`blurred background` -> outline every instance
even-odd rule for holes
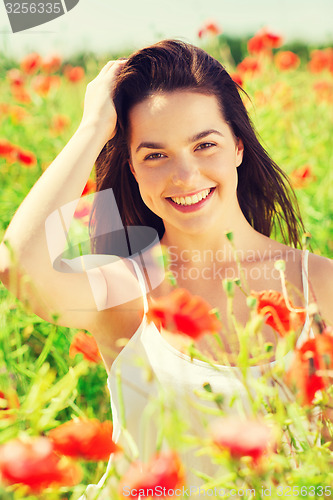
[[[311,44],[329,44],[333,38],[333,4],[332,0],[213,0],[206,2],[199,0],[170,0],[166,1],[144,0],[80,0],[77,6],[67,14],[41,26],[12,35],[3,2],[0,2],[0,51],[10,56],[22,56],[32,50],[36,50],[45,55],[55,49],[65,56],[77,53],[93,51],[100,54],[140,47],[166,37],[180,37],[195,44],[198,40],[198,30],[204,21],[212,19],[222,27],[224,33],[230,37],[248,37],[264,26],[281,33],[287,42],[301,40]]]

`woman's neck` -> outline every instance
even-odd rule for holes
[[[267,238],[263,235],[257,232],[245,219],[233,230],[227,231],[232,233],[232,242],[230,242],[226,235],[226,231],[217,227],[212,231],[207,232],[200,234],[188,234],[178,231],[173,228],[167,228],[160,244],[168,246],[170,258],[179,261],[191,261],[197,263],[198,267],[207,265],[207,258],[209,262],[216,261],[221,262],[221,260],[226,263],[235,261],[235,249],[239,260],[246,260],[248,251],[260,251],[267,243]]]

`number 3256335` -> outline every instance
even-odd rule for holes
[[[62,13],[62,6],[60,2],[48,3],[34,2],[30,3],[26,2],[21,3],[15,2],[6,2],[5,7],[8,14],[32,14],[36,13],[43,14],[43,13],[52,14],[50,13],[58,14]]]
[[[296,496],[305,497],[310,496],[308,497],[322,496],[331,497],[332,491],[330,486],[292,486],[294,487],[288,486],[278,486],[276,489],[276,493],[278,497],[291,496],[289,497]]]

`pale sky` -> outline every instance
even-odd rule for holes
[[[180,38],[193,43],[198,43],[197,33],[204,20],[213,19],[222,27],[224,32],[231,35],[250,35],[260,28],[266,26],[284,36],[286,40],[301,39],[316,42],[333,42],[333,0],[176,0],[80,0],[79,4],[67,14],[39,27],[33,28],[20,33],[12,34],[3,2],[0,1],[0,51],[5,52],[9,55],[20,57],[33,50],[37,50],[43,55],[56,51],[66,55],[88,49],[101,54],[124,48],[138,48],[163,38],[170,37]]]

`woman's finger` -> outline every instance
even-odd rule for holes
[[[110,61],[108,61],[102,69],[101,68],[100,74],[105,74],[108,70],[116,61],[112,60]]]
[[[103,72],[103,73],[107,72],[110,68],[114,66],[121,67],[125,64],[128,59],[126,58],[119,58],[118,60],[114,60],[108,61],[108,63],[102,68],[101,73]]]

